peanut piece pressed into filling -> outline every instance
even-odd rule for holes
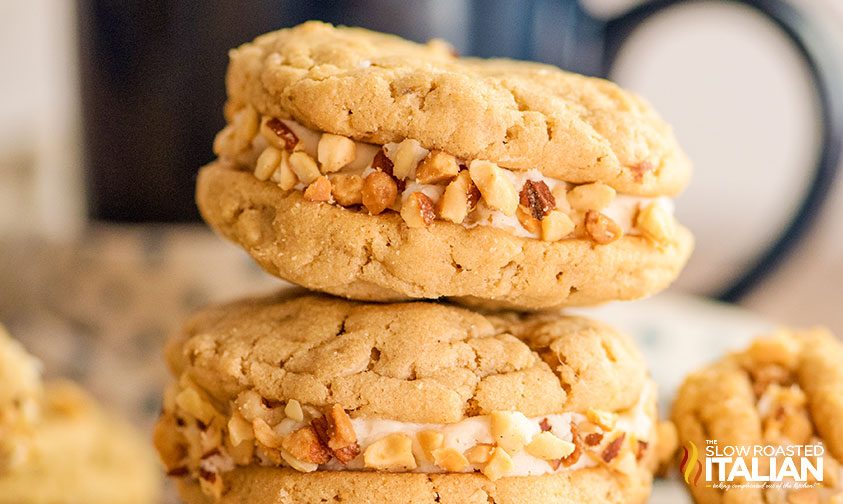
[[[562,413],[532,419],[517,411],[496,411],[451,424],[417,424],[378,419],[353,419],[340,404],[317,407],[291,399],[285,402],[268,401],[252,390],[245,390],[225,405],[215,400],[184,375],[165,395],[164,410],[159,427],[169,426],[169,430],[156,431],[155,441],[170,476],[194,476],[209,495],[220,495],[222,477],[237,466],[254,464],[287,467],[303,472],[322,470],[368,470],[392,472],[419,472],[480,473],[493,480],[506,477],[533,474],[548,474],[605,464],[618,472],[633,473],[649,448],[648,440],[655,427],[646,412],[650,394],[645,391],[636,406],[623,414],[592,409],[584,413]]]
[[[427,228],[437,219],[469,227],[488,226],[511,231],[517,235],[552,242],[569,239],[588,239],[599,245],[610,244],[628,234],[640,236],[659,246],[672,243],[676,235],[676,225],[672,210],[658,199],[622,197],[611,187],[600,182],[575,185],[545,177],[537,172],[514,172],[487,160],[462,160],[446,152],[426,148],[413,138],[377,147],[340,135],[312,131],[292,121],[259,115],[254,108],[247,106],[230,113],[231,122],[216,136],[214,150],[219,156],[240,165],[253,167],[254,176],[262,181],[272,181],[285,191],[302,190],[307,201],[331,204],[376,215],[396,211],[410,228]],[[634,169],[641,169],[642,177],[656,168],[652,163],[642,160]]]

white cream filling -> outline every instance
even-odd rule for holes
[[[675,213],[673,200],[668,197],[646,197],[618,194],[609,206],[600,211],[619,225],[624,234],[639,235],[635,222],[639,209],[654,203],[660,206],[671,216]],[[507,231],[519,237],[539,239],[539,235],[526,229],[515,216],[509,216],[500,211],[492,209],[481,202],[462,224],[466,228],[473,228],[479,226],[488,226]],[[355,141],[356,155],[354,160],[339,172],[358,175],[364,177],[373,171],[370,165],[381,146]],[[559,185],[564,185],[568,190],[574,186],[561,180],[544,176],[539,170],[514,171],[506,168],[503,171],[516,188],[521,188],[526,181],[543,181],[551,191]],[[317,147],[322,134],[291,120],[282,120],[296,135],[301,143],[301,148],[313,158],[317,159]],[[403,203],[412,192],[421,192],[430,197],[434,204],[438,201],[445,189],[444,185],[421,184],[408,179],[405,189],[400,196]],[[399,143],[387,143],[383,147],[388,158],[392,159]],[[557,202],[557,207],[565,208],[568,202]],[[304,184],[297,184],[295,190],[305,190]],[[410,178],[415,178],[413,172]]]
[[[360,455],[345,465],[333,458],[329,463],[319,466],[319,470],[333,471],[352,470],[366,470],[363,460],[363,454],[370,445],[390,434],[398,433],[406,435],[413,440],[415,453],[421,452],[415,437],[420,431],[431,430],[442,433],[444,437],[443,448],[452,448],[462,453],[479,444],[495,444],[491,426],[491,415],[470,417],[455,423],[445,424],[405,422],[375,418],[357,418],[351,420],[360,450]],[[655,388],[651,383],[643,390],[638,402],[630,410],[620,413],[612,430],[603,432],[602,444],[585,448],[601,450],[604,445],[622,432],[642,441],[651,441],[653,429],[653,420],[648,411],[652,405]],[[588,421],[585,415],[573,411],[531,418],[519,413],[515,413],[516,428],[530,439],[542,431],[541,424],[545,419],[550,426],[550,432],[566,441],[573,441],[571,423],[580,424]],[[556,469],[547,461],[534,456],[523,449],[510,455],[513,462],[513,470],[503,473],[503,477],[541,475],[596,466],[595,459],[583,453],[575,463],[568,466],[560,465]],[[308,424],[297,422],[288,418],[273,428],[282,437]],[[431,462],[417,458],[418,467],[411,472],[421,473],[440,473],[447,472]],[[482,466],[470,465],[463,472],[481,471]]]

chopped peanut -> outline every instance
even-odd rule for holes
[[[281,447],[289,453],[293,457],[304,462],[319,464],[327,463],[331,458],[331,454],[329,450],[321,444],[312,426],[305,426],[282,438]]]
[[[254,432],[251,423],[244,418],[239,413],[235,411],[229,420],[228,425],[228,432],[230,440],[233,446],[239,446],[244,441],[254,439]]]
[[[277,454],[292,468],[300,472],[308,473],[316,471],[318,468],[318,464],[304,461],[298,459],[284,449],[278,449]],[[272,455],[271,451],[268,455]]]
[[[542,221],[537,220],[528,209],[520,205],[519,205],[516,211],[516,216],[518,220],[525,229],[531,233],[541,235],[542,233]]]
[[[545,182],[541,181],[537,181],[527,180],[524,184],[519,195],[519,200],[520,206],[526,210],[535,220],[542,220],[551,210],[555,209],[556,205],[555,198]]]
[[[393,175],[393,170],[394,166],[392,160],[387,156],[383,147],[376,153],[371,163],[371,169],[381,171],[391,176]]]
[[[558,460],[566,457],[573,453],[575,446],[574,444],[558,437],[550,432],[542,432],[535,435],[530,443],[525,448],[527,452],[534,456],[543,460]]]
[[[429,151],[423,148],[417,140],[413,139],[406,139],[397,146],[392,157],[393,169],[393,174],[397,179],[402,180],[415,177],[415,171],[417,166],[427,155]]]
[[[495,411],[490,414],[491,422],[491,433],[498,446],[510,453],[515,453],[521,450],[525,444],[529,441],[527,432],[524,427],[526,417],[519,412]]]
[[[465,470],[469,467],[469,463],[465,456],[454,448],[440,448],[433,450],[432,454],[434,462],[436,466],[449,472],[461,472]]]
[[[659,243],[663,243],[670,242],[675,235],[676,229],[675,219],[671,213],[666,210],[663,206],[657,202],[653,202],[640,210],[635,220],[635,225],[645,237],[654,242]]]
[[[282,151],[279,150],[273,147],[267,147],[260,155],[257,160],[254,174],[257,179],[263,181],[268,180],[275,172],[278,168],[282,160]]]
[[[545,241],[557,241],[570,235],[575,229],[575,225],[568,215],[557,210],[552,210],[541,222],[541,238]]]
[[[435,217],[434,206],[432,200],[425,194],[421,192],[414,192],[408,196],[402,205],[400,214],[409,228],[426,228],[434,221]]]
[[[293,171],[290,165],[289,159],[290,155],[287,151],[281,151],[281,159],[279,165],[271,177],[272,181],[278,184],[280,188],[286,191],[294,188],[299,181],[297,175]]]
[[[265,420],[269,425],[275,425],[284,419],[286,416],[282,408],[273,407],[271,408],[265,406],[261,397],[258,393],[252,390],[247,390],[239,393],[235,401],[235,405],[240,414],[248,421],[252,421],[258,418]]]
[[[282,439],[267,422],[259,418],[253,421],[252,425],[255,437],[259,442],[268,448],[279,448],[282,444]]]
[[[608,244],[621,238],[623,234],[622,230],[616,222],[603,214],[596,211],[587,211],[585,218],[585,223],[586,231],[593,241],[599,244]]]
[[[556,204],[556,209],[568,214],[571,212],[571,207],[567,199],[567,188],[565,183],[559,183],[550,191],[554,197]]]
[[[396,199],[398,194],[398,189],[395,180],[389,175],[383,172],[376,171],[371,173],[365,178],[361,198],[363,204],[371,214],[376,215],[380,214],[386,209],[392,206]]]
[[[493,209],[498,210],[509,216],[514,216],[518,205],[518,195],[516,189],[503,172],[499,166],[488,161],[475,160],[470,163],[469,172],[472,180],[478,188],[487,205]]]
[[[491,457],[494,446],[489,444],[478,444],[468,449],[465,453],[467,460],[473,464],[479,465],[487,463]]]
[[[338,174],[331,177],[332,189],[332,194],[337,203],[343,206],[350,206],[362,204],[362,192],[364,184],[363,178],[358,175],[350,174]]]
[[[488,462],[482,469],[482,473],[487,476],[490,480],[495,481],[503,477],[514,468],[514,464],[510,456],[504,449],[498,447],[493,449],[491,456]]]
[[[376,441],[367,447],[363,455],[365,467],[378,470],[393,471],[408,471],[416,468],[417,464],[412,452],[412,440],[406,435],[399,433],[392,433]]]
[[[448,181],[457,176],[460,170],[459,165],[455,157],[442,151],[434,150],[427,155],[418,166],[416,170],[415,178],[418,183],[425,184],[437,184]]]
[[[233,114],[231,123],[224,128],[215,138],[213,148],[214,153],[223,156],[234,157],[239,153],[249,148],[258,128],[258,116],[256,110],[250,106],[246,106]]]
[[[338,404],[334,404],[331,408],[326,416],[328,423],[328,433],[329,437],[328,446],[332,449],[340,449],[355,444],[357,440],[356,435],[350,418],[343,408]]]
[[[593,210],[598,211],[602,210],[609,206],[616,196],[616,191],[612,187],[599,182],[577,186],[567,192],[567,199],[571,207],[576,210],[583,211]]]
[[[317,151],[317,158],[321,166],[322,173],[333,173],[353,162],[356,156],[356,145],[354,141],[346,137],[327,133],[323,133],[319,141]]]
[[[180,391],[175,398],[175,402],[180,409],[189,414],[196,419],[206,424],[210,424],[213,419],[218,413],[212,404],[206,400],[202,398],[198,391],[191,386]]]
[[[592,422],[606,431],[610,431],[614,429],[616,423],[618,418],[617,414],[608,411],[589,408],[586,413],[587,418]]]
[[[260,131],[263,137],[268,141],[270,145],[280,150],[293,151],[300,141],[291,129],[279,119],[275,118],[264,117],[260,126]]]
[[[632,475],[639,471],[635,453],[634,455],[632,451],[625,451],[625,452],[613,459],[610,466],[616,471],[628,475]]]
[[[296,151],[289,155],[289,162],[292,169],[300,181],[306,185],[311,184],[320,174],[316,161],[306,153],[302,151]]]
[[[426,461],[434,461],[432,451],[443,447],[444,436],[441,432],[432,430],[425,430],[417,433],[416,437],[421,450],[421,454]]]
[[[332,186],[330,181],[326,176],[322,175],[314,180],[306,189],[304,192],[303,198],[307,201],[320,202],[326,202],[330,201],[332,192]]]
[[[471,179],[470,175],[468,170],[462,170],[456,177],[446,188],[442,196],[437,203],[437,209],[440,217],[451,222],[458,224],[462,223],[470,212],[474,207],[479,199],[479,191]]]
[[[290,399],[287,403],[284,410],[287,417],[293,420],[300,422],[304,420],[304,416],[302,408],[300,402],[294,399]]]
[[[606,445],[601,454],[601,458],[602,458],[604,462],[609,463],[619,454],[627,434],[622,433]]]

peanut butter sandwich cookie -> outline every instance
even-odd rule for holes
[[[58,381],[42,384],[39,363],[16,342],[7,336],[0,326],[0,504],[150,504],[160,501],[160,476],[153,451],[145,440],[129,426],[105,414],[85,392],[72,383]]]
[[[679,391],[672,414],[682,448],[680,470],[695,501],[702,504],[736,503],[757,504],[843,504],[843,367],[843,344],[826,330],[783,330],[756,340],[745,350],[728,355],[718,362],[689,376]]]
[[[365,304],[317,295],[289,295],[240,302],[199,312],[167,346],[168,361],[177,381],[165,394],[164,410],[155,434],[155,443],[170,475],[176,477],[186,503],[238,502],[286,504],[323,502],[364,503],[521,503],[644,502],[649,494],[658,449],[655,388],[632,341],[607,326],[581,318],[552,315],[480,314],[450,305],[421,302],[398,304]]]
[[[692,250],[692,235],[674,220],[672,197],[683,189],[690,177],[690,165],[668,125],[642,99],[606,81],[568,73],[551,66],[528,62],[460,58],[441,40],[422,45],[367,30],[312,22],[267,34],[232,51],[227,78],[226,126],[213,143],[218,160],[200,171],[196,198],[202,215],[218,232],[243,246],[268,272],[311,289],[360,300],[390,301],[444,297],[525,309],[584,304],[642,297],[662,290],[677,276]]]

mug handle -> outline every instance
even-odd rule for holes
[[[784,263],[812,226],[826,201],[831,187],[839,171],[843,138],[843,76],[834,57],[834,51],[815,19],[806,12],[780,0],[724,0],[733,3],[749,6],[769,19],[789,38],[808,67],[813,87],[819,99],[822,122],[820,147],[812,173],[812,179],[807,193],[792,218],[767,249],[756,257],[748,268],[726,288],[715,296],[722,301],[735,302],[753,290],[767,276]],[[678,5],[694,2],[697,0],[656,0],[639,5],[620,16],[609,20],[606,25],[602,75],[608,75],[625,41],[640,24],[652,16]]]

